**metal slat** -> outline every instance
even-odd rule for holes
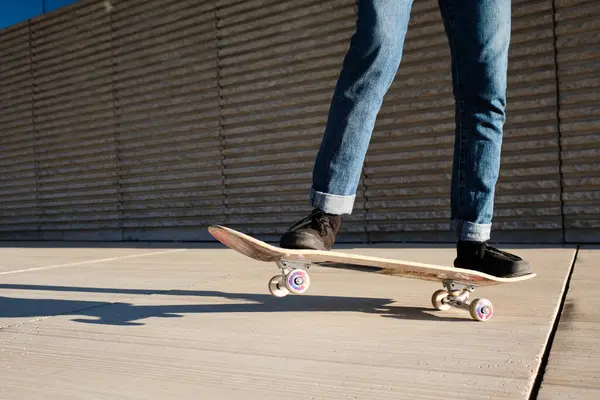
[[[600,108],[600,79],[598,72],[600,65],[600,54],[598,50],[600,43],[600,5],[595,1],[569,0],[556,0],[556,24],[561,133],[562,137],[562,162],[566,240],[572,242],[599,242],[600,236]]]

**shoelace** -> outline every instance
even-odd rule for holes
[[[329,220],[323,212],[319,211],[315,211],[300,221],[290,228],[292,230],[296,230],[303,227],[308,226],[312,226],[315,221],[318,226],[319,233],[322,237],[327,235],[327,228],[331,229],[331,225]]]
[[[483,256],[486,252],[494,253],[498,255],[501,255],[507,258],[515,260],[519,258],[512,254],[498,249],[494,247],[490,246],[486,244]]]
[[[319,235],[323,237],[327,235],[328,229],[332,229],[329,219],[323,214],[321,214],[316,220],[319,226]]]

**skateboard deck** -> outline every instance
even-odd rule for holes
[[[312,265],[345,267],[350,268],[363,267],[372,272],[388,275],[437,282],[441,282],[447,290],[437,290],[432,297],[432,304],[439,310],[445,310],[451,307],[469,309],[473,318],[482,321],[490,320],[494,306],[486,299],[477,299],[481,304],[477,311],[471,309],[476,301],[468,302],[469,295],[477,287],[487,286],[524,281],[536,277],[535,273],[509,278],[501,278],[480,272],[448,266],[427,264],[419,262],[377,257],[332,251],[287,249],[274,246],[243,233],[224,226],[214,225],[208,228],[211,235],[224,245],[246,256],[259,261],[276,263],[282,273],[273,277],[269,283],[269,290],[273,296],[282,297],[288,294],[303,294],[308,288],[310,281],[307,270]]]

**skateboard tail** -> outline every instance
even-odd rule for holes
[[[240,232],[236,235],[231,234],[231,229],[219,226],[210,226],[208,229],[210,234],[216,239],[224,245],[235,250],[248,257],[256,259],[260,261],[268,262],[272,262],[280,260],[281,256],[274,252],[269,252],[267,247],[264,245],[271,246],[265,243],[260,247],[252,244],[252,240],[257,240],[247,235],[246,240],[242,240],[239,238]]]

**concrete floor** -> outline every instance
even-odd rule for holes
[[[310,290],[304,295],[276,299],[267,292],[267,280],[278,271],[273,264],[256,262],[217,244],[182,249],[144,245],[136,248],[126,244],[39,244],[3,243],[0,252],[0,399],[401,399],[467,398],[472,399],[600,399],[600,357],[597,348],[600,338],[600,304],[596,282],[600,276],[600,248],[503,246],[531,261],[539,276],[530,281],[475,290],[475,295],[493,300],[495,315],[488,323],[474,322],[464,310],[436,311],[430,305],[431,294],[441,286],[433,283],[355,271],[312,267]],[[450,265],[455,254],[451,246],[336,246],[336,250]]]

